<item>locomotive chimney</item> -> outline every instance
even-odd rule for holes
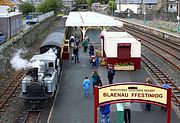
[[[39,80],[38,79],[38,68],[33,68],[33,72],[32,77],[34,80],[35,81]]]

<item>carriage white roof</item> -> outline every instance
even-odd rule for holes
[[[119,26],[119,27],[123,26],[123,22],[122,22],[118,20],[116,20],[112,17],[101,14],[94,12],[70,12],[70,13],[67,18],[66,23],[67,28],[69,26],[71,27],[76,26]]]
[[[36,55],[34,55],[30,60],[30,61],[41,60],[39,61],[43,60],[41,61],[45,60],[50,61],[55,61],[55,60],[57,56],[53,53],[45,52],[47,53]]]
[[[117,48],[119,43],[130,43],[131,45],[131,51],[130,49],[131,58],[137,58],[141,57],[141,42],[140,42],[135,38],[133,36],[126,32],[103,32],[100,34],[104,36],[104,50],[106,54],[106,57],[118,57],[118,52]]]
[[[138,40],[133,37],[133,36],[126,32],[104,32],[103,30],[102,34],[104,37],[110,39],[108,40],[112,39],[115,40],[115,39],[119,40],[119,38],[121,38],[120,42],[124,43],[139,42]],[[111,43],[110,41],[109,43]]]

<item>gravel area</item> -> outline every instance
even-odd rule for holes
[[[142,52],[146,57],[154,62],[158,67],[159,68],[168,76],[172,79],[170,80],[173,80],[174,83],[175,81],[178,86],[179,88],[180,86],[180,79],[179,74],[180,76],[180,71],[176,69],[175,69],[167,62],[162,58],[161,58],[156,54],[148,49],[146,47],[142,46]],[[176,105],[172,103],[173,106],[172,107],[176,113],[179,118],[180,118],[180,108],[176,106]],[[157,84],[157,81],[152,77],[152,78]],[[148,73],[148,69],[146,69],[147,71]]]
[[[169,62],[164,62],[166,61],[162,58],[159,58],[159,56],[143,46],[142,47],[142,53],[146,56],[151,60],[154,61],[154,62],[158,67],[159,68],[165,73],[175,82],[180,86],[180,81],[179,74],[180,76],[180,71],[177,71],[179,70],[173,68],[170,64],[167,63]]]

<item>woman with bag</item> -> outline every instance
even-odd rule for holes
[[[95,71],[93,71],[92,76],[91,74],[93,89],[95,85],[98,85],[98,81],[100,77],[99,76],[97,72]]]

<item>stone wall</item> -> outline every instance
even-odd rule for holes
[[[177,13],[148,13],[150,14],[146,14],[146,19],[147,21],[151,21],[155,20],[154,21],[158,20],[165,21],[173,22],[177,22]],[[144,14],[140,14],[130,13],[129,16],[129,18],[140,19],[140,20],[144,20]],[[120,13],[115,13],[114,16],[122,18],[128,18],[128,13],[122,13],[118,14]],[[109,12],[109,15],[111,15],[113,14]]]
[[[148,26],[149,25],[143,25],[142,23],[138,23],[140,22],[139,20],[137,24],[137,20],[136,22],[132,21],[125,20],[123,19],[118,19],[122,21],[123,21],[123,26],[127,26],[141,31],[144,32],[149,33],[147,34],[151,34],[160,38],[164,38],[168,39],[177,43],[178,42],[179,44],[180,40],[180,35],[177,33],[172,33],[171,31],[171,33],[167,31],[167,28],[165,32],[165,30],[162,30]]]
[[[1,76],[5,75],[8,71],[7,70],[11,71],[12,69],[10,64],[10,60],[13,56],[15,51],[22,48],[26,49],[28,52],[25,54],[23,54],[24,56],[25,57],[33,51],[31,48],[32,48],[32,45],[34,45],[38,44],[38,42],[42,41],[45,36],[44,30],[45,32],[49,26],[52,25],[53,22],[55,22],[56,16],[54,16],[49,18],[48,18],[43,21],[40,23],[35,24],[34,26],[29,29],[25,30],[17,35],[11,39],[5,42],[4,44],[0,45],[0,72]]]

